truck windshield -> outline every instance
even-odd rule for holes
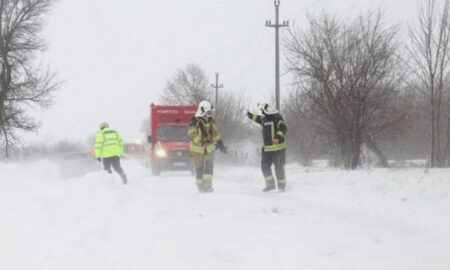
[[[180,141],[189,141],[187,133],[189,127],[185,126],[164,126],[159,128],[158,133],[158,140],[163,142]]]

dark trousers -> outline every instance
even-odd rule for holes
[[[267,186],[273,186],[275,183],[275,179],[273,176],[271,167],[274,165],[275,169],[276,180],[278,188],[284,188],[286,184],[285,169],[286,157],[286,153],[285,149],[280,151],[270,152],[262,152],[261,167]]]
[[[126,176],[121,167],[120,161],[120,157],[116,156],[113,157],[103,158],[103,162],[104,168],[108,173],[112,173],[111,167],[120,175],[122,179],[124,184],[128,183],[127,182],[127,180]]]

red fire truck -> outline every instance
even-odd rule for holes
[[[151,145],[151,166],[153,175],[159,175],[161,171],[184,170],[192,170],[189,154],[189,140],[187,134],[189,120],[195,115],[196,110],[196,106],[168,106],[151,104],[151,111],[150,120],[151,118],[150,134],[147,139]]]

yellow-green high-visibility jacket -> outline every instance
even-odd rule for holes
[[[211,118],[206,119],[201,117],[193,117],[189,123],[188,136],[190,140],[190,151],[193,153],[202,154],[206,154],[213,153],[216,149],[216,143],[221,142],[221,137],[218,131],[215,121]]]
[[[120,134],[116,131],[109,128],[104,128],[98,132],[96,136],[95,147],[95,154],[97,158],[105,158],[117,156],[121,156],[123,153],[123,142]]]

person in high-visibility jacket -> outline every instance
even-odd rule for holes
[[[284,191],[286,187],[285,165],[286,161],[286,152],[287,146],[285,138],[287,131],[287,126],[282,116],[270,105],[266,103],[261,104],[257,104],[263,115],[258,115],[247,111],[248,118],[262,126],[262,132],[264,144],[261,156],[261,168],[265,179],[266,185],[263,191],[266,192],[276,188],[275,179],[273,176],[271,166],[274,165],[277,185],[279,191]]]
[[[120,158],[123,154],[123,142],[120,134],[116,131],[111,129],[108,123],[105,122],[100,124],[100,129],[96,135],[95,148],[95,156],[99,162],[103,161],[104,168],[108,173],[112,173],[111,167],[119,174],[123,182],[123,184],[127,184],[127,177],[124,172],[121,166],[120,162]]]
[[[189,122],[188,136],[190,140],[190,151],[193,165],[195,170],[197,187],[200,192],[213,192],[214,190],[212,186],[214,163],[214,153],[217,148],[223,153],[227,153],[227,149],[224,145],[215,122],[212,116],[212,105],[207,101],[201,101],[195,116]]]

